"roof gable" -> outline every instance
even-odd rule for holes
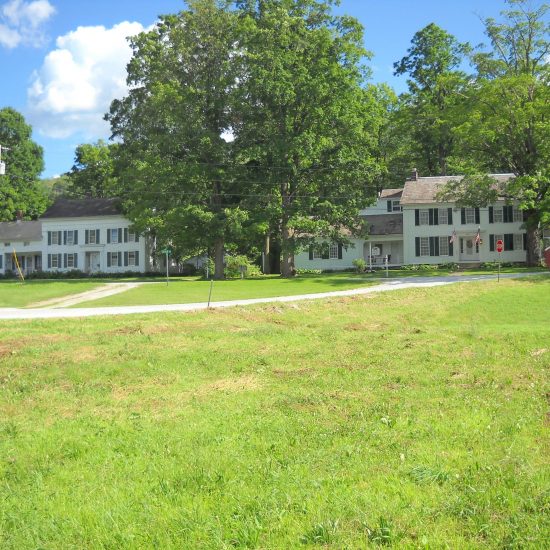
[[[97,199],[57,199],[54,204],[48,208],[41,218],[45,219],[54,218],[64,218],[106,216],[122,215],[122,211],[120,205],[120,199],[116,198],[101,198]]]

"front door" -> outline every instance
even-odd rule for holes
[[[475,242],[475,235],[470,237],[460,237],[460,261],[479,261],[479,244]]]
[[[85,270],[88,272],[95,272],[100,271],[100,256],[99,252],[87,252],[86,257]]]

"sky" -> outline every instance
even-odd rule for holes
[[[41,177],[54,177],[70,170],[74,160],[75,148],[80,144],[109,138],[109,128],[103,117],[112,100],[126,95],[125,68],[131,54],[126,37],[152,27],[159,14],[175,13],[185,8],[183,0],[0,0],[0,108],[11,107],[22,113],[33,129],[33,139],[44,148],[45,169]],[[481,18],[496,17],[506,7],[505,0],[342,0],[336,12],[356,17],[365,27],[365,47],[375,55],[369,63],[372,71],[372,82],[387,82],[399,93],[406,91],[406,77],[393,77],[393,63],[405,56],[414,33],[433,22],[457,37],[461,42],[469,41],[473,46],[486,41]]]

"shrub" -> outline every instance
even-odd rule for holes
[[[299,275],[319,275],[323,272],[322,271],[321,269],[315,269],[300,268],[296,269],[296,274]]]
[[[363,273],[367,270],[367,265],[364,259],[362,258],[355,258],[352,263],[354,265],[356,273]]]
[[[244,277],[257,277],[261,275],[261,272],[258,266],[254,264],[244,255],[238,255],[234,256],[226,256],[226,259],[224,273],[227,278],[240,278],[242,274],[241,268],[244,268]]]

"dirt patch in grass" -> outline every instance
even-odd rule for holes
[[[193,392],[195,396],[202,396],[217,392],[230,393],[235,393],[243,391],[249,391],[259,389],[261,385],[257,377],[253,375],[247,375],[236,378],[231,378],[221,379],[201,385]]]

